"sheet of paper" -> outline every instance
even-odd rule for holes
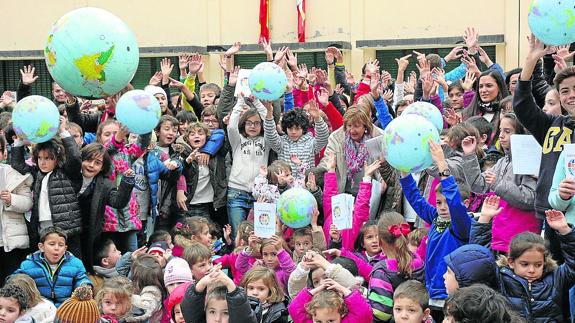
[[[376,219],[379,209],[379,207],[381,199],[381,184],[380,182],[376,180],[372,180],[372,188],[370,200],[370,219]]]
[[[275,234],[276,224],[276,217],[277,207],[275,203],[259,203],[255,202],[254,205],[254,233],[257,237],[264,238],[269,238]]]
[[[515,175],[538,175],[541,161],[542,152],[542,148],[532,135],[511,135],[511,153],[513,157],[513,171]]]
[[[383,136],[380,136],[370,139],[365,142],[369,155],[371,161],[374,161],[378,159],[384,155],[384,153],[382,148],[383,140]]]
[[[563,147],[564,163],[566,178],[568,178],[575,179],[575,144],[565,144]]]
[[[251,91],[249,85],[248,80],[251,73],[251,70],[247,69],[240,69],[235,89],[234,96],[236,97],[241,93],[246,97],[247,97],[251,95]]]
[[[352,227],[353,205],[354,199],[352,195],[343,193],[345,194],[339,194],[332,197],[332,219],[334,224],[338,230],[350,229]]]

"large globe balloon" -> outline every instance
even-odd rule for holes
[[[575,1],[571,0],[533,0],[530,6],[528,16],[528,23],[530,28],[534,35],[547,45],[566,45],[575,41]]]
[[[158,100],[151,94],[142,90],[131,90],[122,95],[116,105],[116,118],[132,132],[139,134],[146,134],[151,132],[157,125],[161,116],[161,110]]]
[[[276,64],[268,62],[264,62],[259,64],[252,70],[248,80],[249,87],[253,95],[259,99],[271,101],[276,100],[284,94],[287,83],[287,78],[284,71]]]
[[[311,218],[315,208],[317,208],[317,204],[315,198],[308,190],[301,188],[292,188],[281,194],[277,204],[278,215],[283,223],[289,227],[294,228],[301,228],[311,224]]]
[[[422,101],[417,101],[410,105],[403,111],[402,116],[411,114],[418,115],[424,118],[432,123],[436,127],[439,132],[441,132],[443,128],[443,118],[441,113],[437,107],[430,103]]]
[[[35,143],[40,143],[48,141],[56,135],[59,125],[59,119],[60,115],[57,107],[52,101],[42,96],[32,95],[25,98],[19,101],[12,113],[12,120],[15,133],[20,137]]]
[[[114,15],[103,9],[87,7],[74,10],[66,14],[55,22],[48,37],[44,52],[48,70],[55,81],[66,91],[76,96],[91,98],[99,98],[118,93],[122,89],[129,83],[137,70],[139,59],[139,49],[134,35],[124,22]]]
[[[424,170],[432,164],[432,160],[428,145],[429,139],[439,143],[439,134],[435,126],[421,116],[412,114],[407,115],[403,115],[389,123],[384,132],[383,145],[386,161],[395,168],[403,172],[410,173],[418,172]]]

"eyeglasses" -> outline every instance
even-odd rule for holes
[[[260,121],[256,121],[254,122],[247,120],[249,121],[246,121],[245,125],[249,127],[259,127],[261,126],[261,122]]]
[[[203,122],[207,124],[218,124],[218,120],[216,119],[204,119]]]

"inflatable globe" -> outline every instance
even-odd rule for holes
[[[28,96],[18,102],[12,113],[12,119],[14,131],[20,138],[28,140],[35,143],[40,143],[48,141],[56,135],[59,127],[59,120],[60,116],[57,106],[50,100],[41,96],[34,95]]]
[[[424,118],[432,123],[436,127],[439,132],[441,132],[443,128],[443,117],[441,113],[437,107],[430,103],[421,101],[419,101],[411,104],[403,111],[402,115],[407,115],[411,114],[418,115]]]
[[[301,188],[292,188],[281,194],[277,204],[278,216],[283,223],[289,227],[294,228],[301,228],[311,224],[311,218],[315,208],[317,208],[317,204],[315,198],[308,190]]]
[[[252,70],[248,79],[249,86],[251,91],[254,96],[261,100],[273,101],[281,97],[285,91],[287,83],[287,78],[284,71],[276,64],[268,62],[264,62],[259,64]]]
[[[130,82],[137,69],[139,61],[139,49],[134,35],[124,22],[114,15],[103,9],[87,7],[74,10],[66,14],[55,22],[49,35],[44,51],[46,64],[49,72],[55,81],[66,91],[75,96],[90,98],[100,98],[118,93]]]
[[[533,0],[530,6],[528,16],[528,23],[530,28],[534,35],[544,43],[548,45],[567,45],[575,41],[575,1],[571,0]]]
[[[116,119],[128,128],[131,132],[139,134],[146,134],[151,132],[157,125],[161,116],[161,109],[159,103],[155,97],[151,94],[142,90],[133,90],[125,93],[118,101],[116,105]]]
[[[429,139],[439,143],[439,134],[435,126],[430,122],[418,115],[411,114],[407,115],[402,115],[389,123],[384,132],[383,145],[383,149],[386,160],[393,167],[403,172],[410,173],[414,173],[424,170],[432,164],[432,160],[428,145]]]

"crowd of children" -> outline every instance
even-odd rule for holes
[[[324,51],[328,71],[298,63],[297,56],[284,46],[273,53],[270,43],[261,44],[267,59],[284,69],[289,83],[281,99],[269,103],[241,93],[234,95],[240,69],[232,62],[242,45],[236,42],[221,58],[225,84],[206,83],[200,54],[179,56],[180,80],[169,77],[174,66],[165,58],[145,89],[159,100],[163,114],[155,130],[139,136],[114,119],[116,101],[130,86],[99,103],[74,97],[53,82],[52,94],[62,113],[57,137],[34,145],[16,134],[9,111],[15,104],[6,93],[0,100],[0,160],[0,257],[0,322],[72,323],[121,322],[177,323],[398,322],[572,322],[575,299],[575,201],[575,182],[562,147],[572,142],[575,125],[575,69],[564,62],[574,55],[567,47],[546,47],[532,35],[524,67],[506,73],[481,49],[475,29],[465,30],[464,45],[456,47],[445,57],[417,52],[397,59],[397,76],[380,70],[378,60],[367,61],[358,80],[346,70],[341,50],[331,46]],[[369,140],[382,135],[386,126],[414,101],[426,101],[436,106],[445,116],[441,143],[428,142],[433,166],[413,174],[400,172],[370,150]],[[305,188],[316,198],[310,225],[293,230],[278,220],[274,236],[259,237],[254,227],[254,202],[276,203],[285,190]],[[532,135],[543,147],[539,176],[514,174],[511,135]],[[351,228],[338,231],[332,210],[333,199],[343,192],[355,197]],[[18,99],[29,96],[37,78],[32,66],[22,68]],[[462,62],[452,72],[443,69],[450,60]],[[406,76],[411,59],[419,72]]]

